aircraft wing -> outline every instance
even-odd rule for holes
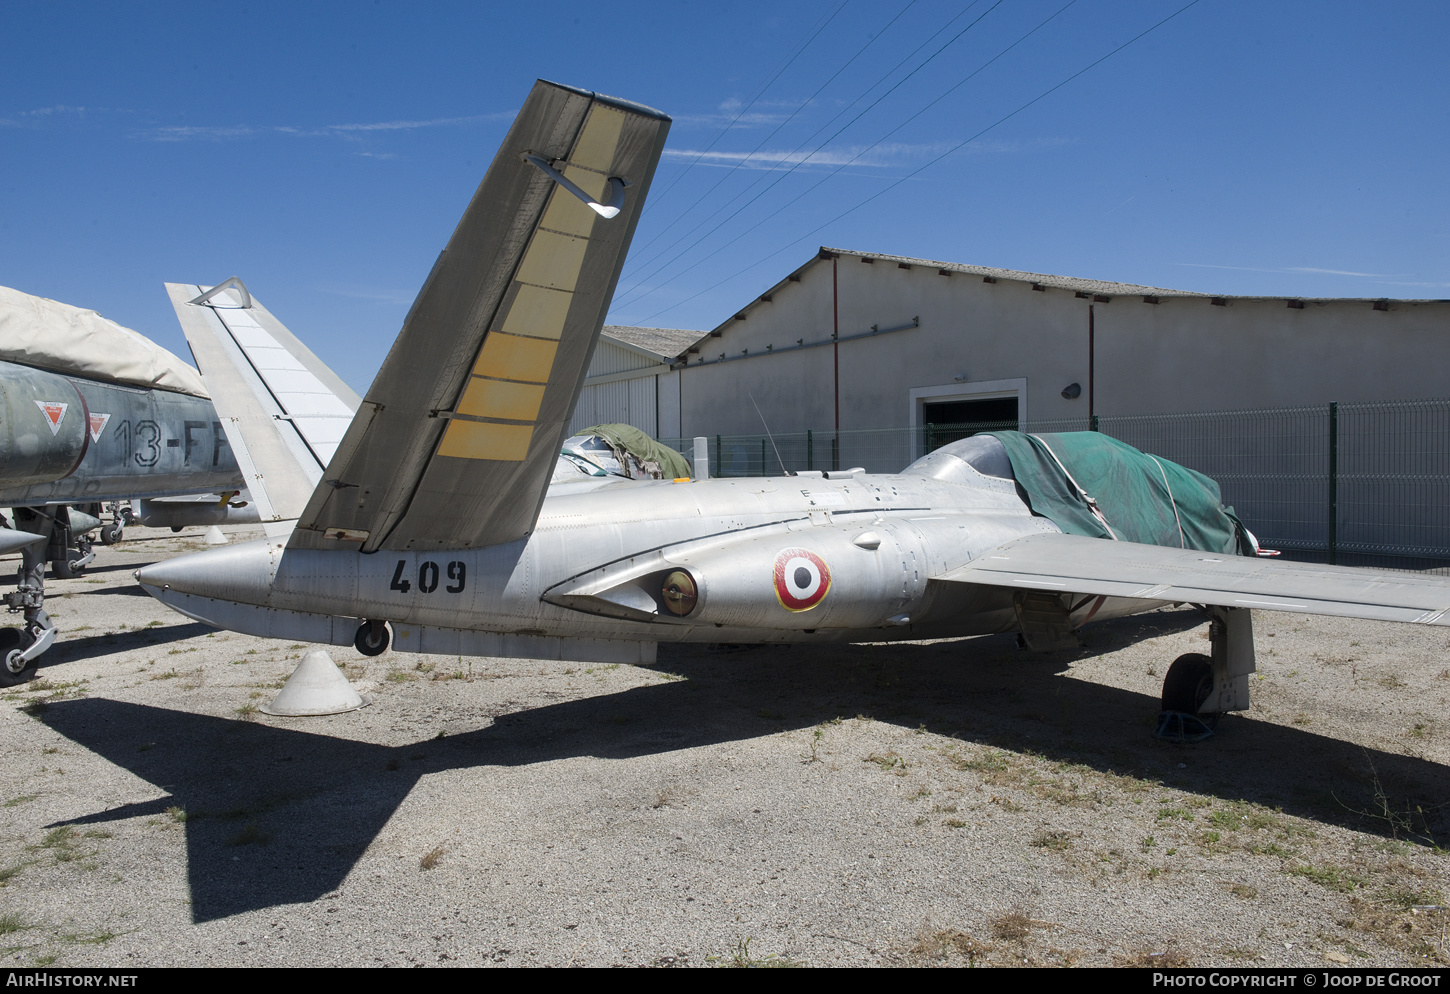
[[[471,203],[408,314],[398,338],[297,523],[288,547],[374,551],[481,547],[513,541],[532,531],[669,126],[668,117],[641,106],[541,81],[531,92]]]
[[[167,289],[265,527],[288,522],[275,530],[284,531],[300,515],[361,401],[356,394],[258,302],[242,290],[225,289],[198,303],[209,287],[167,283]]]
[[[935,580],[1081,594],[1293,612],[1450,626],[1450,577],[1370,569],[1284,562],[1044,532],[1009,541]]]

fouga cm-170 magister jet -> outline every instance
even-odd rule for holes
[[[337,379],[270,316],[228,291],[199,302],[200,285],[170,285],[173,300],[265,523],[266,539],[159,562],[137,571],[147,592],[191,618],[243,633],[382,651],[390,644],[410,652],[648,663],[660,642],[876,642],[1019,631],[1034,649],[1060,646],[1080,624],[1182,602],[1202,605],[1211,617],[1212,654],[1181,657],[1166,680],[1167,710],[1217,712],[1246,708],[1254,660],[1250,608],[1446,624],[1450,582],[1441,578],[1265,561],[1206,477],[1096,435],[975,437],[947,445],[893,476],[846,471],[769,478],[655,481],[555,473],[566,429],[670,122],[647,107],[539,81],[416,301],[376,379],[361,402],[327,386]]]

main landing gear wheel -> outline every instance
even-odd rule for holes
[[[1200,653],[1189,653],[1181,656],[1172,663],[1164,679],[1162,693],[1162,710],[1191,714],[1196,714],[1213,689],[1212,659],[1208,656]]]
[[[27,661],[21,658],[25,647],[25,637],[21,629],[3,627],[0,631],[0,686],[14,686],[28,682],[35,677],[38,669],[38,658]]]
[[[374,656],[379,655],[387,649],[390,641],[390,634],[384,622],[364,621],[359,627],[355,636],[354,644],[358,651],[367,656]]]
[[[118,544],[122,541],[124,528],[121,522],[117,521],[115,523],[103,526],[100,531],[100,539],[103,545],[111,545]]]
[[[1162,708],[1154,735],[1159,739],[1178,744],[1200,743],[1213,735],[1219,716],[1216,712],[1199,716],[1198,710],[1207,700],[1214,686],[1212,659],[1208,656],[1197,652],[1181,655],[1171,666],[1164,679],[1162,694]]]

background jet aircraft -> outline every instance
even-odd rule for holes
[[[224,431],[197,372],[168,351],[91,311],[0,287],[0,506],[14,508],[13,528],[0,529],[0,553],[23,552],[18,589],[3,598],[11,612],[24,612],[24,627],[0,629],[0,685],[19,683],[34,675],[37,657],[55,640],[55,630],[43,609],[45,564],[49,561],[58,577],[76,577],[93,558],[87,534],[100,526],[105,541],[120,539],[120,517],[104,525],[97,516],[71,507],[82,504],[99,513],[99,505],[129,498],[202,493],[222,494],[220,503],[228,504],[244,486]]]
[[[225,292],[196,304],[197,286],[169,285],[181,322],[216,399],[267,529],[267,540],[156,563],[137,572],[146,590],[190,618],[252,634],[356,647],[372,655],[393,644],[410,652],[649,662],[659,641],[760,642],[883,641],[1019,631],[1034,648],[1054,648],[1083,623],[1178,602],[1204,604],[1211,616],[1212,655],[1181,657],[1164,684],[1167,710],[1216,712],[1246,708],[1254,661],[1250,607],[1446,624],[1450,579],[1260,561],[1250,538],[1220,504],[1213,481],[1098,436],[978,436],[933,452],[899,474],[813,473],[781,478],[671,482],[588,477],[549,485],[565,429],[665,136],[668,119],[646,108],[541,82],[535,88],[419,297],[371,389],[360,403],[327,385],[337,379],[257,305]]]

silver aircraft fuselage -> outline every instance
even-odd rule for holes
[[[1003,588],[927,582],[1014,538],[1059,529],[1027,509],[1011,481],[981,475],[958,459],[930,467],[945,476],[845,474],[713,480],[684,483],[610,480],[555,485],[529,538],[489,548],[428,552],[288,550],[284,536],[157,563],[137,572],[150,594],[194,619],[252,634],[347,644],[360,619],[391,622],[397,649],[566,658],[649,659],[658,641],[756,642],[901,640],[1016,631],[1012,591]],[[663,580],[685,570],[696,587],[694,606],[682,617],[673,613],[658,594]],[[1111,617],[1154,606],[1151,602],[1121,599],[1097,604],[1096,617]]]

